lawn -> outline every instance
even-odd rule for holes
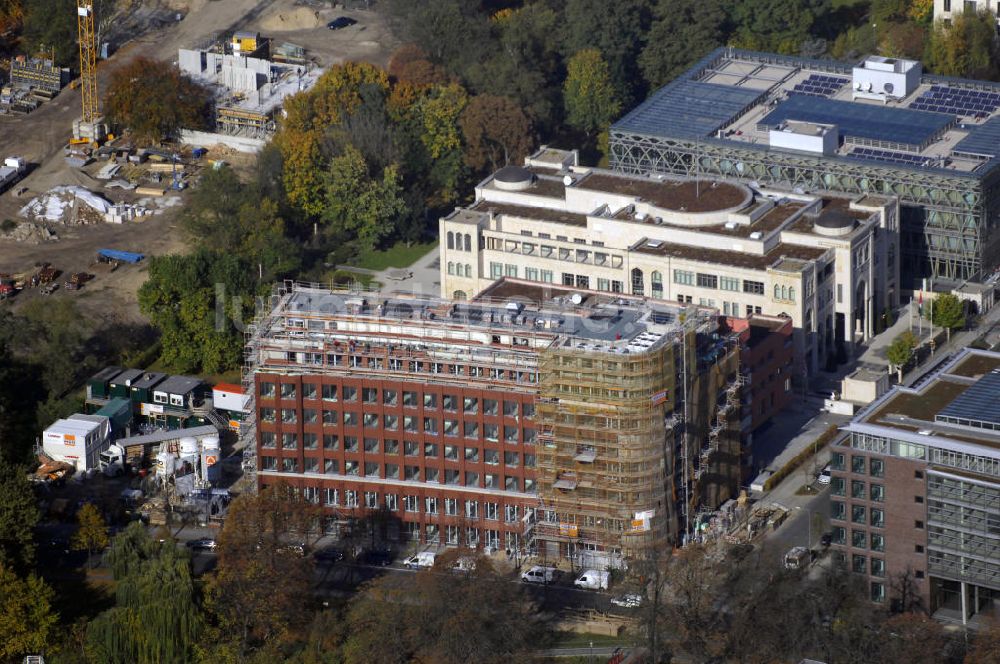
[[[376,250],[364,252],[351,263],[353,267],[363,268],[378,271],[390,268],[403,268],[408,267],[432,250],[437,246],[436,242],[410,244],[408,247],[405,242],[400,242],[385,250]]]

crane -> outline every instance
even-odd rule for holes
[[[96,65],[97,47],[96,41],[95,22],[92,0],[77,0],[78,35],[80,60],[82,109],[82,122],[88,124],[97,122],[99,118],[99,104]]]

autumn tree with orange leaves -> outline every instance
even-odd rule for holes
[[[112,72],[103,108],[108,121],[125,129],[138,141],[144,143],[157,143],[165,139],[176,137],[181,129],[203,129],[209,126],[211,109],[211,96],[208,90],[180,72],[178,68],[167,62],[144,57],[139,57]]]

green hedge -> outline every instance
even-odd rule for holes
[[[839,432],[838,425],[831,425],[814,443],[809,445],[801,452],[790,460],[781,468],[765,480],[764,485],[764,491],[769,491],[798,468],[810,458],[816,454],[836,437]]]

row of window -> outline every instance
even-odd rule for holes
[[[313,383],[301,383],[303,400],[317,400],[320,393],[323,401],[354,403],[359,401],[364,404],[380,404],[393,407],[399,405],[400,392],[393,389],[380,389],[372,387],[358,388],[350,386],[340,388],[336,385],[325,384],[321,386],[321,392],[317,392],[317,385]],[[442,410],[452,412],[462,411],[467,414],[479,413],[480,399],[476,397],[462,397],[445,393],[440,400]],[[422,408],[433,410],[438,408],[438,395],[434,393],[420,393],[413,391],[402,391],[402,407],[407,408]],[[533,403],[521,403],[517,401],[502,400],[503,415],[509,417],[533,417],[535,410]],[[482,400],[483,414],[491,416],[498,416],[501,400],[487,398]],[[261,381],[259,392],[261,398],[274,398],[278,390],[273,382]],[[280,383],[281,399],[296,399],[298,385],[291,383]]]
[[[446,235],[447,248],[451,250],[464,251],[468,252],[472,250],[472,239],[470,234],[453,233],[452,231],[448,231]]]
[[[621,255],[610,254],[606,252],[592,251],[585,249],[575,249],[531,242],[496,238],[486,238],[486,249],[493,251],[500,251],[528,256],[538,256],[542,258],[600,266],[605,266],[617,269],[622,267],[624,261]],[[583,240],[573,240],[578,244],[585,244]],[[594,246],[602,246],[599,242]]]
[[[859,500],[870,500],[876,502],[884,502],[885,498],[885,494],[884,485],[875,483],[867,484],[863,481],[857,480],[850,480],[850,497]],[[831,480],[831,494],[835,496],[846,496],[848,482],[846,478],[840,477],[833,477]]]
[[[469,278],[473,277],[472,270],[472,265],[470,264],[457,263],[450,261],[447,264],[447,273],[450,275]]]
[[[434,417],[403,416],[400,423],[399,416],[391,414],[380,416],[374,413],[364,413],[359,425],[366,429],[393,432],[401,429],[407,433],[421,433],[434,436],[457,437],[498,442],[502,439],[505,443],[515,444],[521,440],[527,444],[534,444],[538,432],[533,428],[521,428],[514,426],[485,423],[481,425],[475,421],[462,421],[450,419],[439,420]],[[276,409],[263,407],[258,410],[262,422],[271,424],[277,422]],[[323,426],[337,426],[341,424],[337,411],[323,410]],[[290,409],[281,409],[281,423],[287,425],[297,424],[297,411]],[[344,427],[359,427],[358,412],[343,412],[342,423]],[[319,423],[317,412],[313,409],[303,409],[303,424],[310,425]],[[295,436],[294,432],[287,432],[282,435]],[[315,437],[316,433],[308,433],[303,435]]]
[[[343,450],[347,453],[358,453],[363,449],[366,454],[399,455],[401,449],[398,440],[392,439],[365,438],[361,445],[356,436],[343,436]],[[438,459],[440,446],[436,443],[409,441],[404,441],[402,448],[403,456]],[[455,445],[444,445],[442,458],[451,461],[458,461],[460,457],[471,463],[479,463],[481,448]],[[502,451],[482,447],[482,461],[489,465],[499,465],[502,453],[505,466],[516,467],[520,465],[521,453],[514,451]],[[260,431],[260,445],[263,450],[278,449],[278,433],[267,431]],[[286,432],[280,435],[281,449],[287,451],[298,450],[298,434]],[[323,434],[323,449],[328,452],[341,450],[341,440],[339,436],[330,434]],[[319,450],[319,441],[317,434],[307,432],[302,434],[303,450]],[[524,466],[535,467],[535,454],[524,453]]]
[[[851,462],[850,471],[855,474],[866,474],[872,477],[880,478],[884,477],[885,469],[884,459],[876,458],[869,459],[863,456],[852,455],[850,461]],[[847,459],[844,453],[834,452],[831,456],[831,460],[830,465],[833,470],[845,471]]]
[[[885,552],[885,539],[883,534],[874,532],[869,533],[863,530],[851,529],[851,547],[858,549],[868,549],[875,552]],[[847,545],[847,528],[840,526],[835,526],[831,529],[832,539],[832,543],[840,545]]]
[[[399,464],[385,464],[384,468],[379,464],[374,462],[344,461],[342,473],[340,461],[336,459],[321,459],[307,456],[303,461],[301,473],[320,474],[348,477],[363,477],[371,479],[384,479],[481,488],[501,490],[501,480],[499,474],[487,473],[480,478],[479,472],[471,471],[463,472],[453,469],[447,469],[442,473],[440,469],[435,467],[403,466],[401,473]],[[262,469],[266,471],[293,473],[300,473],[298,459],[262,456]],[[519,492],[524,488],[525,492],[533,493],[535,489],[535,482],[533,478],[522,479],[515,476],[503,476],[502,488],[504,491]]]
[[[858,524],[865,524],[880,528],[885,527],[885,513],[883,509],[873,507],[869,508],[863,505],[852,504],[850,507],[851,512],[850,517],[850,522]],[[831,501],[831,520],[847,521],[847,511],[848,505],[841,501]]]

